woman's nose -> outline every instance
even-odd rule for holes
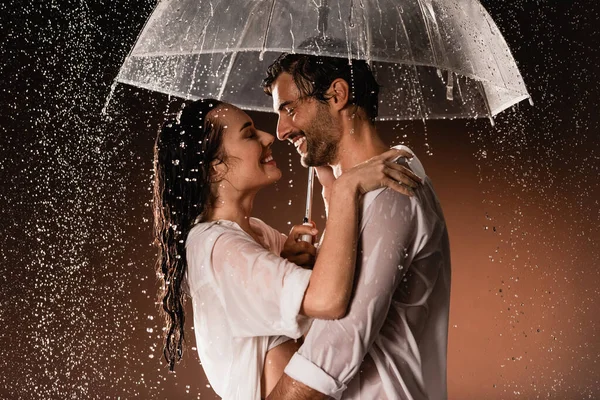
[[[262,142],[264,147],[270,147],[273,143],[275,139],[273,135],[269,133],[264,131],[260,131],[261,135],[261,142]]]

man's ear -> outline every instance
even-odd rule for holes
[[[329,101],[331,107],[338,111],[344,109],[348,104],[350,100],[350,91],[348,83],[344,79],[338,78],[332,82],[328,91],[328,95],[331,96]]]

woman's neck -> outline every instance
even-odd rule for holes
[[[229,193],[220,193],[217,198],[216,203],[208,218],[209,221],[226,220],[237,223],[244,231],[256,239],[256,233],[251,229],[250,222],[255,194],[246,195],[242,197],[238,196],[233,196]]]

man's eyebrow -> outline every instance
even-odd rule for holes
[[[282,111],[285,107],[292,103],[293,101],[289,100],[291,101],[286,101],[280,104],[278,108],[278,111]]]
[[[250,121],[247,122],[241,127],[240,132],[247,128],[248,127],[252,126],[252,122]]]

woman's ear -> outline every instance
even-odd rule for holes
[[[222,161],[217,159],[212,161],[210,168],[210,181],[213,182],[217,182],[223,179],[227,171],[226,164]]]
[[[343,79],[339,78],[334,80],[331,84],[327,94],[330,96],[329,102],[332,107],[336,110],[341,110],[345,108],[348,104],[350,100],[350,92],[348,83]]]

